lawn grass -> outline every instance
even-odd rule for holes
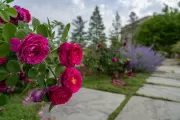
[[[140,87],[142,87],[145,82],[146,78],[150,75],[149,74],[139,73],[136,75],[136,77],[127,78],[121,79],[128,85],[124,87],[118,86],[116,86],[112,85],[111,78],[107,76],[89,76],[83,77],[83,86],[87,88],[95,89],[105,91],[116,93],[124,94],[127,95],[131,95],[135,93]]]
[[[14,96],[9,96],[8,99],[8,103],[4,106],[0,107],[4,109],[2,113],[0,113],[0,120],[40,120],[40,119],[37,115],[38,111],[41,109],[42,105],[42,104],[26,105],[22,104],[22,97],[21,99],[20,95],[12,95]]]

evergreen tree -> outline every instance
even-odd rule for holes
[[[99,8],[100,7],[96,6],[94,11],[90,19],[89,27],[88,36],[88,40],[93,44],[91,45],[102,43],[100,44],[105,44],[106,38],[106,36],[104,32],[105,28],[102,20],[102,16],[100,14]]]
[[[120,38],[121,24],[121,19],[117,11],[116,13],[115,20],[113,20],[112,27],[113,25],[113,29],[110,33],[111,46],[114,47],[117,45],[118,45],[119,41],[120,43]]]
[[[86,43],[85,44],[86,36],[85,37],[86,33],[84,30],[85,25],[86,21],[83,21],[82,17],[80,16],[76,16],[78,17],[74,20],[73,21],[72,25],[75,27],[72,33],[72,42],[78,43],[81,47],[85,47]]]
[[[132,45],[135,45],[135,40],[134,42],[135,37],[134,39],[135,35],[136,30],[135,32],[136,26],[136,22],[138,19],[138,17],[135,12],[131,12],[129,16],[130,18],[129,23],[130,21],[131,27],[132,40],[131,38]]]

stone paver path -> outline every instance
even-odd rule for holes
[[[130,99],[130,100],[126,105],[123,110],[120,114],[115,120],[180,120],[180,115],[179,113],[180,109],[180,105],[179,103],[175,103],[166,101],[150,99],[151,98],[139,97],[135,96]]]
[[[132,96],[123,109],[114,120],[180,120],[180,66],[177,65],[177,61],[170,59],[163,61],[163,65],[158,68],[152,75],[152,76],[147,79],[147,83],[141,88],[136,93],[145,97],[136,96]],[[47,105],[42,111],[43,115],[42,116],[46,118],[55,118],[52,120],[107,120],[108,116],[120,105],[125,98],[125,95],[117,94],[82,88],[78,93],[74,94],[71,100],[67,104],[55,106],[49,114]],[[151,99],[155,97],[157,99]],[[167,100],[172,100],[170,101]]]
[[[145,81],[148,83],[160,84],[165,85],[173,86],[180,87],[180,80],[176,79],[167,78],[155,77],[150,77]]]
[[[165,86],[151,85],[146,84],[146,85],[136,92],[139,94],[153,97],[159,97],[171,100],[178,101],[180,102],[180,88],[170,87]]]
[[[141,95],[148,96],[146,97],[145,97],[133,96],[123,109],[119,114],[115,120],[180,120],[180,113],[179,115],[180,107],[180,66],[176,65],[178,62],[173,61],[175,60],[168,59],[163,62],[163,65],[158,68],[156,72],[151,75],[153,76],[147,79],[147,83],[151,83],[159,85],[146,84],[136,92]],[[163,100],[161,98],[165,99],[172,100],[172,102],[166,101]],[[148,98],[147,97],[153,97],[157,99]],[[156,100],[160,98],[162,100]],[[162,85],[166,85],[167,86],[162,86]]]
[[[66,104],[57,106],[52,109],[51,114],[48,113],[48,107],[50,106],[46,106],[43,110],[43,116],[47,118],[55,118],[52,120],[106,120],[111,113],[116,109],[125,98],[125,96],[120,94],[116,94],[94,90],[83,88],[81,88],[81,89],[78,93],[74,94],[71,100]]]

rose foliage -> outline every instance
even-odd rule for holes
[[[50,20],[48,19],[47,23],[41,23],[37,18],[31,18],[31,14],[28,10],[17,5],[12,7],[7,5],[14,0],[6,0],[0,3],[0,66],[0,105],[3,105],[7,103],[7,94],[11,93],[15,90],[21,90],[22,95],[33,87],[37,87],[38,89],[32,92],[30,99],[34,102],[42,102],[42,101],[51,103],[49,111],[54,106],[59,104],[63,104],[70,100],[70,99],[74,93],[78,92],[82,84],[82,77],[80,72],[75,69],[75,65],[80,65],[82,60],[83,55],[81,47],[75,43],[61,42],[67,40],[66,38],[68,34],[70,28],[70,24],[67,24],[62,35],[60,39],[61,44],[57,46],[53,43],[55,40],[55,31],[52,27]],[[59,68],[63,65],[66,69],[61,73]],[[27,23],[32,22],[32,27]]]

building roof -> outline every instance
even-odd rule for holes
[[[135,23],[136,24],[137,24],[143,21],[152,17],[153,16],[146,16],[142,18],[137,20]],[[123,27],[122,27],[121,31],[123,32],[125,30],[129,28],[131,28],[132,23],[128,24]]]

